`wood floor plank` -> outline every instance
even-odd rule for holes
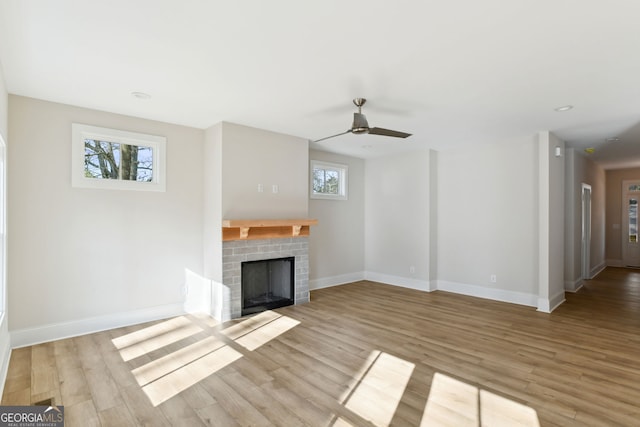
[[[236,420],[225,411],[220,404],[216,402],[203,408],[197,410],[198,415],[205,425],[213,427],[237,427],[241,425]]]
[[[105,410],[99,412],[98,416],[102,427],[135,427],[136,424],[128,409],[123,403],[122,405],[112,407]]]
[[[242,425],[263,426],[270,426],[274,425],[257,409],[227,384],[219,376],[210,376],[202,382],[204,388],[212,395],[225,411],[235,419]]]
[[[49,397],[65,405],[67,425],[199,426],[268,426],[272,425],[359,426],[479,425],[481,421],[497,425],[581,426],[636,425],[640,415],[640,271],[608,268],[577,292],[566,295],[566,302],[549,315],[532,308],[437,291],[430,293],[365,281],[312,291],[311,303],[221,323],[202,316],[186,315],[13,350],[1,404],[24,405]],[[449,388],[439,393],[436,378],[444,378]]]
[[[284,405],[268,394],[265,394],[262,389],[238,372],[232,371],[220,377],[224,382],[232,388],[272,423],[278,426],[286,426],[290,425],[300,426],[304,426],[307,424],[295,414],[295,408],[288,408],[288,405]]]
[[[65,379],[60,381],[60,388],[63,405],[72,405],[91,399],[92,397],[84,372],[81,368],[76,368],[75,371],[68,371]]]
[[[92,399],[72,405],[65,406],[65,427],[101,427],[101,422],[93,402]]]
[[[163,412],[155,408],[151,403],[148,397],[137,384],[125,388],[121,391],[123,399],[136,423],[137,426],[154,427],[166,427],[171,425],[163,413]]]

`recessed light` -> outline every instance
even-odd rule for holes
[[[620,138],[618,137],[611,137],[606,139],[606,142],[616,142],[620,141]]]
[[[135,92],[131,92],[131,95],[136,98],[146,100],[151,98],[151,95],[147,94],[148,93],[133,91]]]
[[[567,105],[559,107],[553,109],[558,112],[562,112],[567,111],[573,109],[573,106],[571,105]]]

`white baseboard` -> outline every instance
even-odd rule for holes
[[[0,318],[0,396],[3,396],[4,387],[7,377],[11,352],[11,338],[7,326],[7,317],[5,311]]]
[[[75,320],[67,322],[46,325],[33,328],[27,328],[11,331],[11,347],[16,348],[97,332],[176,316],[185,314],[182,303],[177,303],[125,312]]]
[[[518,292],[475,285],[447,281],[441,280],[437,280],[437,290],[439,290],[471,296],[505,302],[534,307],[538,306],[537,295]]]
[[[589,277],[593,278],[594,277],[605,269],[607,265],[606,262],[602,262],[602,263],[598,265],[591,269],[590,274],[592,275]]]
[[[537,311],[546,313],[550,313],[563,303],[565,302],[564,290],[549,298],[550,299],[539,298],[538,301]]]
[[[606,266],[617,267],[623,267],[624,265],[623,261],[619,259],[609,259],[605,261]]]
[[[360,271],[362,272],[357,272],[322,278],[309,280],[309,289],[312,290],[325,288],[344,284],[364,280],[365,278],[365,271]]]
[[[565,281],[565,291],[568,292],[574,293],[581,289],[582,288],[584,283],[582,278],[578,278],[577,280],[573,281]]]
[[[384,274],[375,272],[365,271],[365,279],[372,281],[397,286],[429,292],[432,290],[430,281],[416,279]]]

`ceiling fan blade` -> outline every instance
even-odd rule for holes
[[[369,134],[376,135],[388,136],[392,137],[405,138],[412,135],[408,133],[397,131],[382,128],[374,127],[375,128],[370,128],[369,133]]]
[[[349,133],[350,133],[353,131],[350,129],[344,132],[333,135],[316,140],[310,142],[319,142],[332,138],[343,135]]]

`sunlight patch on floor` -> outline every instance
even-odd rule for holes
[[[376,350],[377,351],[371,351],[365,362],[358,371],[354,373],[353,378],[349,383],[346,390],[342,394],[340,398],[340,403],[344,403],[349,397],[362,380],[371,367],[375,362],[378,358],[381,352]]]
[[[436,373],[433,378],[429,395],[423,415],[421,425],[423,427],[435,425],[479,426],[479,392],[476,387],[442,374]]]
[[[270,310],[268,310],[242,320],[224,329],[222,333],[231,339],[235,340],[254,330],[259,328],[276,319],[282,317],[281,315]]]
[[[192,322],[184,316],[180,316],[120,337],[112,339],[112,342],[116,348],[120,350],[120,354],[124,361],[128,361],[134,359],[143,355],[201,332],[203,329]]]
[[[235,342],[250,351],[252,351],[258,348],[280,335],[297,326],[300,322],[286,316],[282,316],[250,332],[235,340]]]
[[[131,370],[137,382],[154,406],[161,404],[242,357],[242,353],[232,347],[236,344],[251,352],[301,323],[298,321],[271,311],[265,311],[249,318],[243,319],[221,331],[230,341],[223,337],[208,336],[191,343],[171,352],[166,351],[147,363]],[[202,319],[196,317],[191,320],[183,315],[113,339],[112,343],[118,349],[123,360],[127,362],[204,331],[197,323],[202,323]]]
[[[190,363],[226,345],[214,337],[208,337],[172,353],[148,363],[132,371],[139,385],[143,386],[185,366]]]
[[[281,315],[273,311],[267,310],[256,315],[245,319],[238,323],[232,325],[222,331],[223,334],[248,350],[252,351],[256,349],[285,332],[300,324],[300,322],[289,317]]]
[[[348,422],[341,417],[339,417],[330,425],[333,427],[357,427],[352,424]]]
[[[432,426],[467,426],[472,427],[481,426],[505,426],[540,427],[539,421],[535,410],[527,406],[503,397],[499,396],[443,374],[437,372],[433,378],[430,391],[421,422],[421,427]]]
[[[482,425],[501,426],[541,427],[537,416],[537,412],[532,408],[522,404],[497,395],[481,389],[480,394],[481,418]]]
[[[384,352],[372,352],[374,359],[351,392],[346,396],[345,407],[361,417],[377,426],[388,426],[392,419],[415,367],[414,364]]]
[[[199,382],[242,357],[242,354],[227,346],[224,346],[216,350],[144,386],[142,389],[147,395],[154,407],[162,403]]]

